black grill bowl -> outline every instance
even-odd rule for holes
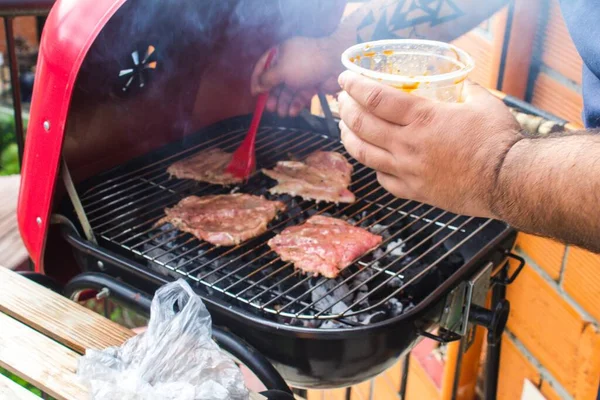
[[[309,389],[326,389],[346,387],[363,382],[376,376],[394,364],[400,356],[413,348],[420,338],[419,331],[434,324],[441,311],[442,302],[438,301],[434,306],[429,308],[414,320],[400,321],[396,323],[334,331],[328,330],[312,331],[304,329],[293,331],[284,328],[266,325],[258,321],[250,321],[252,317],[227,316],[216,310],[212,311],[213,320],[217,325],[226,326],[234,332],[238,332],[241,337],[269,358],[282,377],[293,387]]]
[[[376,322],[357,320],[332,328],[313,328],[320,324],[296,326],[279,317],[275,308],[253,302],[247,294],[213,290],[211,283],[202,280],[194,268],[206,268],[198,265],[170,268],[156,264],[138,243],[152,228],[153,218],[161,218],[161,197],[176,201],[169,193],[177,193],[170,188],[185,187],[192,191],[199,190],[197,185],[161,178],[160,184],[145,186],[151,180],[145,171],[145,179],[120,187],[114,182],[139,170],[147,171],[168,165],[167,157],[204,145],[208,137],[215,144],[224,133],[237,129],[242,135],[249,121],[247,116],[221,122],[185,139],[102,174],[78,185],[85,210],[88,214],[99,244],[83,239],[70,224],[63,225],[63,235],[74,250],[81,268],[87,272],[99,272],[117,278],[151,296],[159,286],[178,278],[186,278],[193,284],[209,309],[215,325],[227,328],[268,358],[291,386],[301,388],[335,388],[351,386],[376,376],[390,366],[418,342],[422,332],[430,331],[438,325],[447,294],[490,262],[497,266],[504,262],[507,252],[514,244],[516,233],[506,225],[500,222],[451,215],[424,205],[421,211],[403,211],[407,221],[407,234],[425,229],[421,235],[430,235],[422,249],[419,236],[406,242],[413,259],[420,259],[418,268],[403,272],[404,286],[412,283],[401,292],[374,290],[375,302],[395,295],[414,300],[414,305],[398,315],[388,315]],[[367,195],[345,212],[341,205],[329,210],[333,215],[356,219],[350,212],[376,208],[372,215],[387,215],[389,207],[380,206],[374,201],[385,197],[386,205],[398,201],[378,187],[372,173],[355,164],[354,191],[362,187]],[[312,125],[298,120],[278,120],[267,116],[263,122],[267,126],[275,126],[279,133],[289,128],[304,132],[302,137],[288,134],[307,152],[318,146],[341,147],[335,138],[327,137],[324,124],[319,120]],[[181,258],[195,249],[208,247],[190,237],[184,237],[165,250]],[[280,149],[280,153],[273,152],[265,145],[259,156],[267,166],[286,157],[288,149],[282,133],[275,145]],[[307,284],[309,277],[294,276],[294,269],[273,261],[291,283]],[[253,239],[232,254],[263,245],[275,232],[270,232],[259,238]],[[71,203],[64,202],[60,210],[71,221],[77,221]],[[144,190],[144,196],[129,195],[121,201],[116,194],[129,190]],[[360,268],[356,265],[348,268],[348,274],[373,267],[368,259]],[[101,187],[118,187],[117,191],[102,190],[107,194],[95,195]],[[260,262],[241,275],[252,276],[253,268],[261,268]],[[264,286],[281,285],[272,279],[265,281]],[[214,249],[206,252],[215,255],[228,250]],[[214,269],[215,261],[198,263]],[[427,255],[428,250],[435,250],[430,257],[419,258],[419,254]],[[452,229],[447,229],[452,220],[458,221]],[[299,286],[302,295],[308,286]],[[316,209],[305,202],[303,208]],[[237,142],[233,139],[228,139],[231,147]],[[363,312],[352,309],[356,317]],[[300,320],[309,321],[304,313]],[[287,312],[300,312],[290,307]]]
[[[420,333],[435,327],[439,320],[446,295],[463,280],[477,271],[488,261],[498,265],[505,259],[504,250],[512,248],[516,234],[508,228],[486,247],[482,254],[471,262],[466,264],[414,308],[399,316],[379,323],[347,329],[314,329],[288,326],[270,321],[237,309],[217,299],[203,298],[212,316],[214,324],[229,329],[269,359],[291,387],[310,389],[330,389],[350,386],[374,377],[388,368],[401,356],[411,350],[421,338]],[[98,247],[73,232],[71,228],[66,227],[62,230],[66,239],[73,248],[82,268],[91,272],[102,272],[118,278],[148,294],[152,294],[157,288],[171,280],[115,253]]]

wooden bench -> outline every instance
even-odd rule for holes
[[[75,374],[78,359],[88,348],[101,349],[111,346],[118,346],[136,334],[135,333],[5,268],[0,266],[0,366],[27,381],[45,393],[59,400],[78,400],[90,398],[86,388],[80,384]],[[39,398],[0,374],[0,398],[29,400]],[[252,392],[251,399],[256,400],[265,398]]]

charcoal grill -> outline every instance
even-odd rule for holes
[[[168,165],[214,146],[233,152],[248,128],[253,101],[247,92],[250,69],[242,69],[275,43],[295,34],[324,34],[333,29],[341,8],[331,1],[317,19],[314,7],[323,7],[322,2],[291,1],[270,16],[267,9],[257,11],[244,0],[230,0],[199,5],[191,0],[173,0],[178,6],[165,7],[165,2],[141,0],[59,0],[49,17],[42,44],[25,153],[19,208],[19,226],[37,271],[68,283],[67,292],[78,296],[84,288],[108,289],[117,299],[147,312],[148,298],[161,284],[184,277],[205,300],[216,325],[227,328],[226,348],[245,363],[255,363],[262,381],[279,382],[267,359],[291,386],[305,388],[332,388],[359,383],[383,371],[425,336],[444,342],[466,337],[475,323],[489,328],[488,341],[497,341],[507,320],[508,302],[499,300],[490,311],[483,307],[491,284],[505,285],[516,276],[501,280],[497,276],[509,255],[517,233],[499,221],[456,215],[419,202],[395,198],[378,185],[374,172],[351,159],[342,146],[332,123],[308,114],[291,120],[265,116],[257,138],[257,167],[270,168],[279,160],[302,158],[316,150],[338,151],[348,157],[354,168],[351,190],[358,196],[354,204],[327,204],[278,195],[288,209],[269,225],[269,232],[234,247],[215,247],[169,225],[155,226],[165,210],[186,196],[243,192],[275,198],[267,191],[275,182],[258,172],[244,185],[229,188],[168,177]],[[333,216],[383,235],[381,248],[360,258],[333,280],[305,275],[280,260],[265,243],[276,234],[317,214]]]
[[[167,225],[156,227],[156,223],[164,214],[163,210],[189,195],[223,194],[237,191],[274,197],[267,192],[274,182],[258,172],[245,184],[232,188],[171,178],[166,171],[168,165],[205,149],[217,146],[231,152],[245,135],[249,120],[247,116],[222,121],[178,142],[78,184],[85,226],[89,223],[88,238],[81,237],[70,229],[65,230],[66,239],[82,254],[81,264],[84,270],[122,277],[128,283],[150,293],[160,284],[182,277],[190,281],[206,301],[216,323],[229,328],[268,357],[287,381],[296,387],[339,387],[363,381],[377,374],[390,365],[423,335],[442,341],[457,340],[466,328],[464,307],[466,292],[462,284],[484,269],[488,274],[484,287],[489,288],[491,271],[504,261],[514,241],[514,231],[498,221],[456,215],[425,204],[396,198],[379,186],[372,171],[351,159],[337,138],[308,129],[301,121],[284,121],[268,116],[257,137],[257,167],[271,167],[278,161],[292,157],[302,158],[316,150],[339,151],[352,161],[354,168],[351,190],[358,196],[354,204],[322,204],[289,196],[276,196],[287,204],[287,211],[271,223],[266,234],[233,247],[216,247]],[[382,234],[384,240],[379,250],[360,258],[334,280],[304,275],[290,264],[282,261],[267,246],[268,239],[288,226],[296,225],[317,214],[333,216]],[[61,214],[76,219],[71,201],[66,201]],[[494,317],[503,324],[508,310],[502,307],[497,314],[489,313],[489,321]],[[445,328],[435,336],[428,332],[443,319]],[[462,297],[447,296],[453,289]],[[486,297],[477,299],[480,307]]]

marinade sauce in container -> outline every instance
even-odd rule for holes
[[[349,48],[342,55],[342,62],[347,69],[358,73],[409,93],[434,100],[446,102],[461,102],[463,98],[463,92],[464,82],[474,67],[473,59],[464,51],[450,44],[436,41],[408,39],[394,39],[362,43]]]

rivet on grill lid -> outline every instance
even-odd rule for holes
[[[36,219],[36,223],[39,225],[41,225],[42,221],[41,217],[37,217]]]
[[[45,131],[47,132],[49,131],[51,126],[49,121],[44,121],[43,126]]]

